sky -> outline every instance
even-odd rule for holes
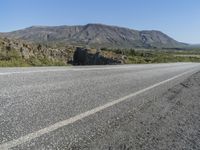
[[[53,26],[66,25],[83,25],[89,23],[99,23],[111,25],[115,25],[129,28],[139,30],[159,30],[167,34],[178,41],[195,44],[196,43],[200,43],[200,0],[0,0],[0,32],[5,32],[12,31],[24,28],[35,25]]]

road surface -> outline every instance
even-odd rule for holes
[[[46,67],[24,68],[0,68],[0,150],[9,149],[33,149],[37,150],[44,149],[90,149],[89,145],[101,138],[101,139],[114,129],[118,125],[123,124],[123,119],[140,110],[141,107],[153,99],[162,95],[168,89],[180,83],[196,72],[200,71],[200,64],[196,63],[173,63],[169,64],[128,65],[110,66],[62,67]],[[126,149],[125,146],[120,149]]]

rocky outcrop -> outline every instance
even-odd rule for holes
[[[74,53],[73,60],[73,64],[76,65],[98,65],[115,64],[121,64],[125,63],[125,59],[124,59],[123,55],[116,54],[112,52],[103,52],[99,50],[92,49],[88,49],[77,47]]]
[[[33,58],[38,59],[46,59],[54,61],[60,61],[66,64],[71,61],[72,61],[73,55],[75,48],[70,46],[61,48],[53,48],[49,47],[39,44],[33,44],[22,41],[4,38],[0,38],[0,55],[5,55],[9,52],[13,53],[14,52],[18,55],[25,60],[28,60]]]
[[[119,64],[126,63],[126,61],[125,57],[121,54],[117,54],[111,51],[102,51],[94,49],[85,48],[79,47],[68,46],[56,48],[51,47],[39,44],[28,43],[23,41],[10,39],[6,38],[0,38],[0,61],[6,61],[19,60],[17,59],[23,60],[29,64],[32,65],[48,65],[49,63],[54,66],[54,62],[59,62],[59,64],[63,64],[64,65],[68,64],[79,65],[96,65],[115,64]]]

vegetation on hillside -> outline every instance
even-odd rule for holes
[[[31,44],[26,43],[19,41],[12,40],[5,38],[0,39],[0,67],[5,67],[38,66],[61,66],[68,65],[68,62],[72,61],[74,53],[77,48],[74,46],[66,47],[62,46],[54,45],[54,47],[45,45]],[[88,55],[85,54],[79,58],[83,59],[82,57],[89,56],[84,59],[92,64],[96,64],[91,61],[99,61],[103,58],[105,58],[101,60],[110,60],[105,62],[108,64],[111,62],[116,62],[128,64],[136,64],[157,63],[180,62],[200,62],[200,50],[198,49],[187,50],[173,49],[117,49],[113,49],[101,48],[101,51],[94,49],[88,49]],[[97,64],[105,64],[100,62]],[[96,57],[91,57],[94,55]]]
[[[125,55],[127,58],[127,63],[130,64],[138,64],[145,63],[143,64],[150,63],[161,63],[178,62],[200,62],[200,57],[197,56],[200,56],[200,50],[161,50],[155,49],[157,50],[143,49],[138,50],[132,49],[110,49],[102,48],[103,51],[113,51],[116,53]]]
[[[50,48],[46,48],[46,47],[39,44],[28,44],[21,41],[9,40],[11,39],[4,38],[0,38],[0,67],[17,67],[36,66],[62,66],[66,65],[66,61],[65,60],[69,57],[64,57],[66,53],[60,50]],[[71,49],[69,49],[67,53],[71,53]],[[62,60],[60,57],[61,55],[63,58]]]
[[[23,59],[20,55],[16,50],[13,50],[6,53],[4,52],[0,52],[0,67],[20,67],[37,66],[61,66],[65,65],[62,61],[58,61],[57,59],[56,61],[46,58],[44,58],[40,57],[42,58],[31,57],[28,59]]]

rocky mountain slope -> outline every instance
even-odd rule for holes
[[[3,36],[25,40],[33,42],[42,43],[46,43],[50,44],[61,43],[65,45],[76,45],[94,47],[121,48],[127,48],[140,47],[153,48],[151,47],[167,48],[182,47],[186,45],[175,40],[163,33],[159,31],[139,31],[121,27],[104,25],[102,24],[88,24],[81,26],[57,26],[53,27],[43,26],[34,26],[24,29],[7,33],[2,33]]]

